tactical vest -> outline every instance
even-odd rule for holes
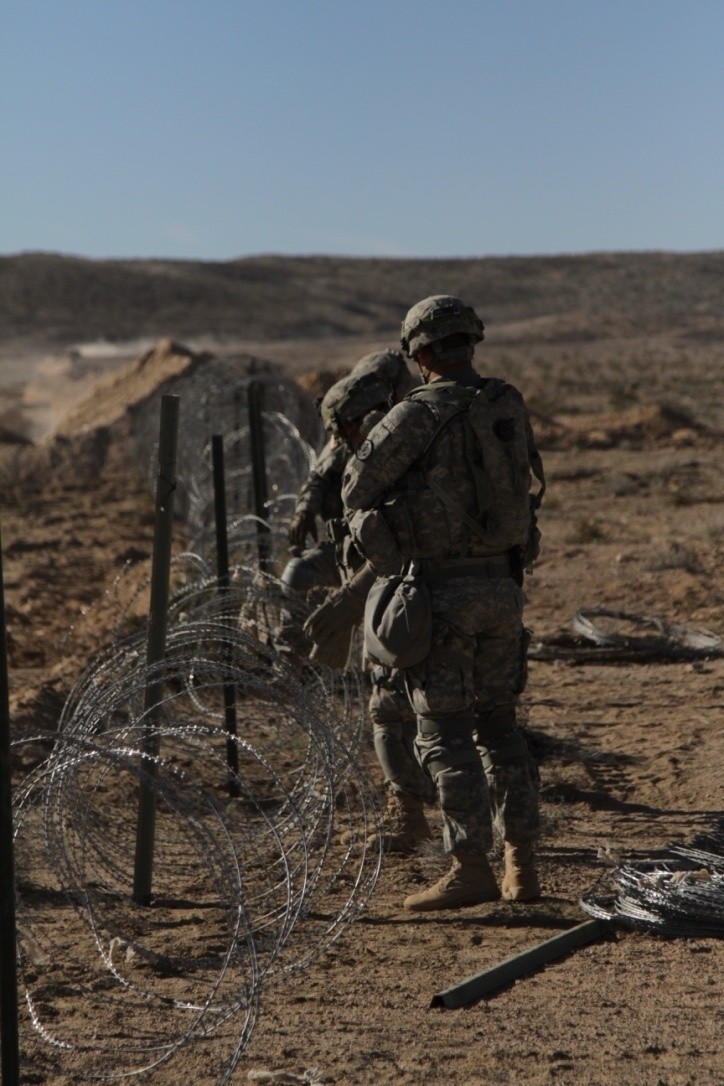
[[[450,380],[439,380],[410,392],[407,399],[424,403],[435,417],[436,427],[421,456],[381,503],[381,510],[398,547],[404,558],[448,558],[499,555],[516,549],[525,565],[529,564],[536,509],[544,491],[543,467],[533,445],[526,408],[519,390],[503,381],[489,377],[479,386],[467,387]],[[531,471],[542,485],[535,497],[530,494]]]

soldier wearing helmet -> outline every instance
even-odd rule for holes
[[[305,483],[298,497],[289,531],[289,542],[293,547],[304,548],[308,535],[317,540],[317,517],[326,522],[342,515],[341,490],[341,476],[350,451],[333,428],[328,428],[329,438],[315,466]],[[357,362],[344,382],[355,376],[373,373],[386,388],[384,398],[386,402],[399,402],[415,384],[401,351],[388,349],[369,353]],[[333,385],[323,399],[324,411],[332,423],[335,399],[341,398]]]
[[[415,384],[402,352],[391,348],[364,355],[347,375],[329,389],[322,401],[321,412],[329,438],[298,496],[288,534],[292,555],[280,577],[291,606],[283,611],[275,636],[276,647],[298,665],[307,657],[312,646],[302,631],[308,593],[315,588],[338,588],[341,583],[335,542],[327,538],[318,538],[317,519],[328,525],[341,521],[343,510],[341,495],[342,473],[351,452],[343,431],[347,427],[354,431],[356,419],[362,418],[374,407],[387,408],[406,394]],[[310,536],[313,545],[306,546]]]
[[[357,550],[341,518],[341,470],[337,478],[330,470],[315,483],[319,492],[323,483],[327,502],[334,495],[340,506],[339,518],[328,521],[327,532],[336,542],[323,541],[290,561],[282,577],[289,593],[305,594],[318,587],[332,587],[326,600],[310,614],[301,632],[290,616],[278,633],[277,644],[298,644],[297,656],[303,656],[311,648],[310,659],[336,668],[346,666],[352,632],[362,619],[367,593],[376,575]],[[387,783],[387,804],[384,819],[385,848],[390,852],[409,853],[432,834],[424,813],[424,804],[434,802],[435,788],[418,763],[414,750],[416,722],[398,670],[375,666],[370,672],[371,692],[368,705],[375,749]],[[364,439],[369,429],[415,386],[403,354],[389,350],[364,355],[350,373],[327,391],[319,409],[330,440],[319,462],[327,455],[345,461]],[[348,833],[344,833],[341,842],[347,844]]]
[[[432,641],[428,657],[404,671],[407,694],[417,720],[416,755],[435,786],[442,815],[445,848],[452,856],[452,869],[431,888],[405,898],[404,907],[420,911],[459,907],[498,899],[502,894],[488,857],[492,843],[493,819],[506,844],[502,895],[509,900],[530,900],[540,892],[532,851],[539,830],[537,770],[516,720],[516,704],[525,684],[527,635],[523,625],[522,569],[535,554],[526,547],[534,521],[532,512],[543,491],[542,469],[521,395],[511,384],[478,375],[472,364],[475,347],[484,337],[484,325],[472,308],[451,295],[434,295],[413,305],[402,322],[401,346],[418,365],[423,383],[371,430],[345,468],[342,492],[347,516],[359,546],[381,574],[418,571],[430,590]],[[529,495],[531,470],[542,483],[538,495]]]
[[[425,804],[435,801],[435,789],[429,777],[421,768],[415,754],[416,719],[407,698],[401,671],[376,665],[369,671],[372,688],[369,704],[375,750],[385,777],[387,789],[387,803],[383,822],[386,851],[411,854],[422,841],[432,837],[424,812]],[[362,620],[367,593],[377,577],[373,568],[363,559],[348,532],[337,549],[337,558],[344,584],[311,614],[304,626],[304,632],[315,645],[310,658],[342,666],[346,660],[351,631]],[[330,389],[321,403],[321,414],[327,429],[353,452],[358,448],[371,428],[386,415],[390,405],[386,390],[375,372],[356,373],[356,369]],[[351,837],[348,830],[341,838],[346,845]],[[371,846],[377,838],[373,834],[368,842]]]
[[[323,397],[320,407],[320,413],[327,432],[332,434],[338,444],[354,448],[363,425],[371,428],[371,412],[385,413],[391,404],[391,391],[376,373],[369,371],[361,375],[353,372],[336,383]]]
[[[417,362],[423,374],[423,381],[427,372],[420,357],[422,348],[426,348],[425,357],[432,357],[442,362],[447,369],[452,366],[469,366],[473,359],[475,344],[484,339],[484,325],[474,310],[455,297],[444,295],[437,295],[424,299],[409,310],[403,322],[401,332],[401,344],[406,354]]]

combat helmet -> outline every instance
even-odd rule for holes
[[[359,419],[376,409],[389,407],[391,398],[390,390],[375,372],[359,374],[351,373],[334,384],[327,392],[321,402],[320,411],[325,428],[339,437],[344,438],[343,424]]]
[[[473,309],[454,296],[444,295],[435,295],[424,299],[413,306],[408,312],[402,323],[401,332],[401,346],[409,357],[413,358],[422,347],[435,344],[452,335],[463,335],[468,337],[469,344],[474,344],[484,339],[484,325]]]
[[[387,387],[394,401],[399,401],[414,387],[415,383],[407,364],[405,357],[400,350],[393,349],[386,349],[372,352],[363,356],[354,366],[351,373],[358,376],[368,373],[375,373]]]

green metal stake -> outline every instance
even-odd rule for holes
[[[230,582],[223,439],[222,435],[212,435],[212,458],[217,554],[217,579],[221,600],[228,599]],[[232,641],[228,639],[225,644],[225,662],[227,669],[223,684],[225,725],[227,733],[227,763],[229,770],[228,788],[231,795],[239,796],[238,775],[238,749],[235,741],[237,732],[235,685],[231,677],[233,657]],[[228,617],[228,610],[224,606],[224,618]]]
[[[9,683],[7,661],[7,647],[1,541],[0,544],[0,1023],[2,1083],[6,1086],[20,1086],[17,977],[15,894],[10,749]]]
[[[257,536],[259,567],[263,571],[269,567],[271,558],[270,530],[266,519],[268,515],[268,498],[262,410],[263,389],[259,382],[251,381],[248,387],[248,410],[252,465],[254,503],[257,520]]]
[[[172,541],[174,495],[176,486],[176,462],[179,404],[179,396],[165,394],[162,398],[159,445],[159,468],[157,484],[147,659],[149,667],[160,665],[165,655]],[[146,762],[140,783],[134,878],[134,901],[142,906],[150,904],[155,833],[156,797],[154,782],[157,770],[158,740],[155,728],[158,707],[163,697],[163,681],[157,668],[155,680],[149,682],[145,690],[144,707],[145,732],[142,747]]]
[[[559,957],[571,950],[594,940],[610,929],[610,923],[597,918],[583,923],[512,957],[493,967],[433,996],[430,1006],[453,1008],[461,1007]]]

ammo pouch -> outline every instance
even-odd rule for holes
[[[426,659],[431,650],[433,621],[431,593],[426,580],[411,570],[406,576],[396,575],[378,579],[368,594],[365,607],[364,630],[364,648],[366,657],[372,662],[385,667],[410,668]]]
[[[398,574],[404,565],[404,559],[381,509],[357,510],[349,516],[347,522],[352,536],[360,551],[378,573],[385,575],[390,574]]]

